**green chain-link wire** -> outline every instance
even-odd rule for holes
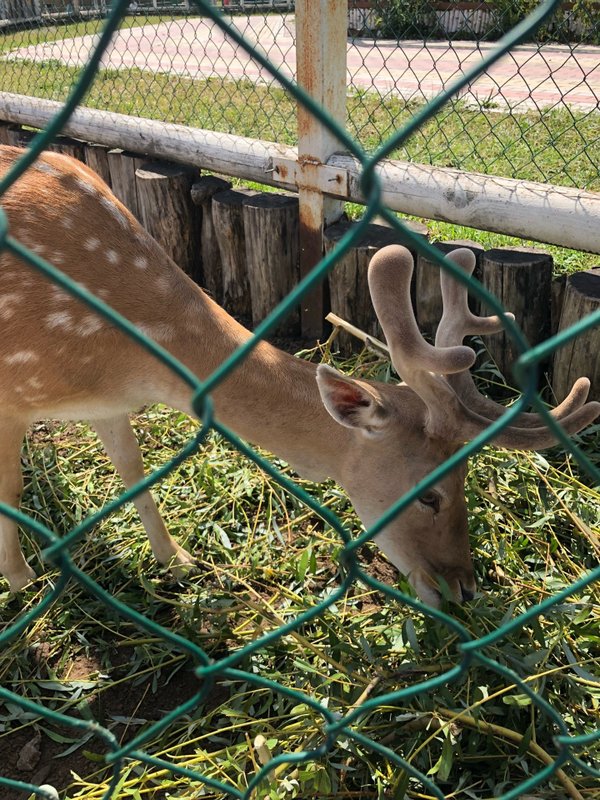
[[[194,0],[202,11],[272,74],[289,93],[319,119],[362,164],[362,189],[367,201],[363,218],[257,328],[254,337],[237,350],[204,383],[107,305],[10,236],[5,214],[0,209],[0,246],[39,271],[126,333],[187,382],[193,395],[193,406],[203,426],[171,461],[62,536],[10,506],[0,503],[0,511],[39,537],[44,544],[43,557],[61,569],[58,581],[39,603],[0,635],[0,647],[22,633],[55,602],[60,602],[68,581],[73,580],[124,618],[190,656],[199,664],[195,672],[201,683],[197,693],[125,745],[120,745],[110,731],[94,721],[73,719],[0,687],[0,697],[42,718],[100,736],[109,750],[105,761],[112,766],[112,778],[102,800],[113,797],[126,759],[134,759],[198,782],[229,796],[247,800],[267,775],[281,765],[305,762],[325,755],[341,735],[377,752],[418,780],[435,798],[445,798],[438,787],[400,755],[358,731],[356,724],[364,714],[383,705],[408,700],[462,678],[476,661],[516,685],[557,727],[555,759],[497,800],[516,800],[552,776],[564,764],[569,761],[588,774],[600,778],[600,772],[578,758],[575,751],[600,740],[600,732],[571,737],[565,722],[551,706],[512,670],[486,657],[485,649],[600,578],[600,567],[568,587],[479,639],[473,639],[463,625],[445,613],[429,607],[364,573],[356,557],[356,551],[406,508],[420,494],[489,441],[531,403],[579,465],[600,483],[600,472],[552,419],[536,390],[538,365],[550,354],[600,322],[600,310],[536,348],[530,348],[520,329],[504,316],[504,327],[521,354],[513,372],[523,393],[520,399],[499,419],[395,503],[371,528],[354,540],[334,513],[320,504],[214,418],[210,394],[248,354],[328,273],[358,238],[376,214],[382,214],[419,251],[453,275],[497,315],[505,310],[483,287],[415,235],[382,205],[376,166],[448,102],[451,97],[508,52],[551,15],[561,0],[548,0],[499,42],[497,47],[424,108],[370,156],[301,89],[269,63],[205,0]],[[334,529],[344,544],[340,559],[345,578],[327,599],[219,661],[212,661],[203,649],[117,601],[71,561],[70,548],[101,520],[162,479],[171,470],[197,451],[210,430],[216,431]],[[372,698],[340,717],[313,698],[268,678],[239,669],[237,665],[250,654],[296,630],[344,597],[356,580],[384,594],[390,599],[436,619],[459,637],[460,662],[436,677]],[[311,750],[277,755],[261,768],[251,780],[245,792],[194,770],[181,767],[143,751],[146,742],[182,715],[193,710],[208,696],[218,677],[243,680],[309,706],[322,717],[322,742]],[[128,0],[119,0],[112,8],[93,56],[60,114],[32,142],[28,150],[0,183],[0,198],[61,130],[90,85],[103,53],[126,10]],[[49,791],[27,783],[0,777],[0,785],[51,798]]]

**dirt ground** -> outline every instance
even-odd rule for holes
[[[60,792],[73,782],[72,771],[84,777],[99,770],[100,765],[88,757],[87,753],[102,754],[108,750],[100,739],[91,739],[65,758],[59,756],[67,749],[68,743],[56,742],[34,724],[0,739],[0,763],[3,777],[39,785],[46,783],[52,785]],[[147,683],[118,682],[129,673],[129,652],[116,652],[114,661],[115,666],[111,673],[112,684],[90,698],[89,709],[94,719],[102,724],[114,716],[126,718],[142,718],[152,722],[162,719],[166,713],[189,699],[199,688],[200,684],[193,672],[192,661],[177,673],[177,679],[166,682],[154,692],[150,688],[155,675],[149,675]],[[98,673],[98,664],[82,656],[70,664],[65,680],[85,680]],[[119,722],[112,730],[120,743],[125,743],[138,733],[138,728]],[[0,800],[25,800],[25,793],[2,787]],[[76,734],[75,729],[66,726],[62,729],[42,721],[43,726],[60,735],[71,738]],[[211,703],[218,704],[218,692],[211,697]],[[157,792],[153,800],[162,800]],[[44,658],[43,649],[37,660]],[[76,717],[77,713],[71,712],[71,716]]]

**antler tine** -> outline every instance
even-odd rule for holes
[[[376,313],[391,351],[394,365],[402,366],[408,375],[415,370],[425,370],[441,374],[452,374],[469,368],[474,363],[475,355],[473,349],[461,345],[445,348],[432,346],[424,340],[419,330],[413,313],[410,295],[410,288],[413,269],[412,255],[405,247],[398,245],[389,245],[379,250],[371,259],[368,270],[368,279],[371,296]]]
[[[436,347],[443,347],[461,344],[465,336],[478,334],[482,335],[500,332],[503,328],[502,319],[498,316],[479,317],[473,314],[468,306],[468,293],[467,286],[458,281],[446,270],[440,270],[440,281],[443,304],[443,313],[438,328],[435,341]],[[458,248],[446,256],[459,266],[468,276],[472,276],[476,263],[475,256],[472,251],[466,248]],[[514,321],[514,315],[507,311],[504,316]]]
[[[372,301],[389,347],[393,365],[400,376],[426,404],[428,411],[427,430],[433,435],[443,435],[447,438],[454,419],[447,417],[448,401],[454,406],[457,400],[454,390],[442,376],[461,373],[474,364],[475,354],[472,349],[461,344],[449,347],[434,347],[424,340],[416,323],[410,297],[410,287],[413,268],[413,257],[407,249],[399,245],[390,245],[379,250],[371,259],[368,270],[368,281]],[[439,414],[442,407],[446,410]]]
[[[501,331],[503,327],[501,318],[497,316],[481,317],[474,315],[469,308],[467,287],[455,279],[448,271],[442,270],[440,280],[443,303],[443,313],[436,336],[436,346],[449,346],[461,344],[465,336],[478,334],[482,335],[495,333]],[[506,412],[506,408],[484,396],[477,389],[469,372],[465,372],[448,379],[465,406],[490,421],[496,420]],[[589,391],[590,383],[587,378],[579,378],[574,384],[567,397],[549,413],[557,421],[566,422],[576,409],[580,408],[585,404]],[[469,275],[473,273],[475,266],[475,255],[464,247],[451,252],[448,257]],[[512,427],[520,429],[533,428],[542,428],[540,415],[533,413],[521,413]],[[507,311],[504,316],[514,321],[514,315]]]
[[[532,450],[540,450],[554,446],[557,442],[557,438],[549,428],[543,424],[537,427],[531,426],[522,428],[509,426],[503,429],[493,440],[497,446],[511,449]],[[600,414],[600,402],[592,401],[558,420],[565,433],[572,435],[583,429],[597,418]],[[537,416],[538,422],[544,422],[541,417]]]

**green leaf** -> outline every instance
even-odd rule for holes
[[[427,775],[432,775],[437,774],[440,781],[446,781],[451,771],[454,757],[455,748],[449,735],[445,737],[440,757],[434,766],[428,771]]]
[[[311,548],[305,548],[302,552],[298,561],[297,566],[297,574],[300,581],[303,581],[305,577],[309,562]]]
[[[532,700],[528,695],[524,694],[515,694],[502,697],[502,702],[506,705],[510,705],[515,706],[524,707],[528,706],[532,704]]]
[[[533,735],[534,728],[533,724],[530,724],[525,732],[524,736],[519,745],[517,752],[518,756],[523,756],[527,751]]]

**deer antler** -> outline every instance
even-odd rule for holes
[[[404,247],[393,245],[379,250],[369,264],[369,285],[376,312],[389,345],[394,366],[403,379],[424,402],[427,408],[426,432],[430,435],[453,441],[466,441],[478,434],[506,412],[506,408],[479,393],[468,370],[475,360],[474,350],[461,344],[464,337],[471,334],[489,334],[502,330],[502,320],[498,316],[478,317],[468,308],[466,287],[446,272],[442,272],[441,281],[444,309],[434,348],[425,341],[418,330],[410,300],[410,285],[413,267],[411,254]],[[524,449],[541,449],[554,445],[556,438],[538,414],[520,414],[515,423],[503,429],[494,439],[497,444],[504,447]],[[590,381],[581,377],[574,385],[568,396],[551,414],[567,433],[574,433],[587,425],[600,414],[600,403],[592,402],[586,404]],[[469,275],[475,267],[475,257],[470,250],[462,248],[454,251],[448,256]]]

